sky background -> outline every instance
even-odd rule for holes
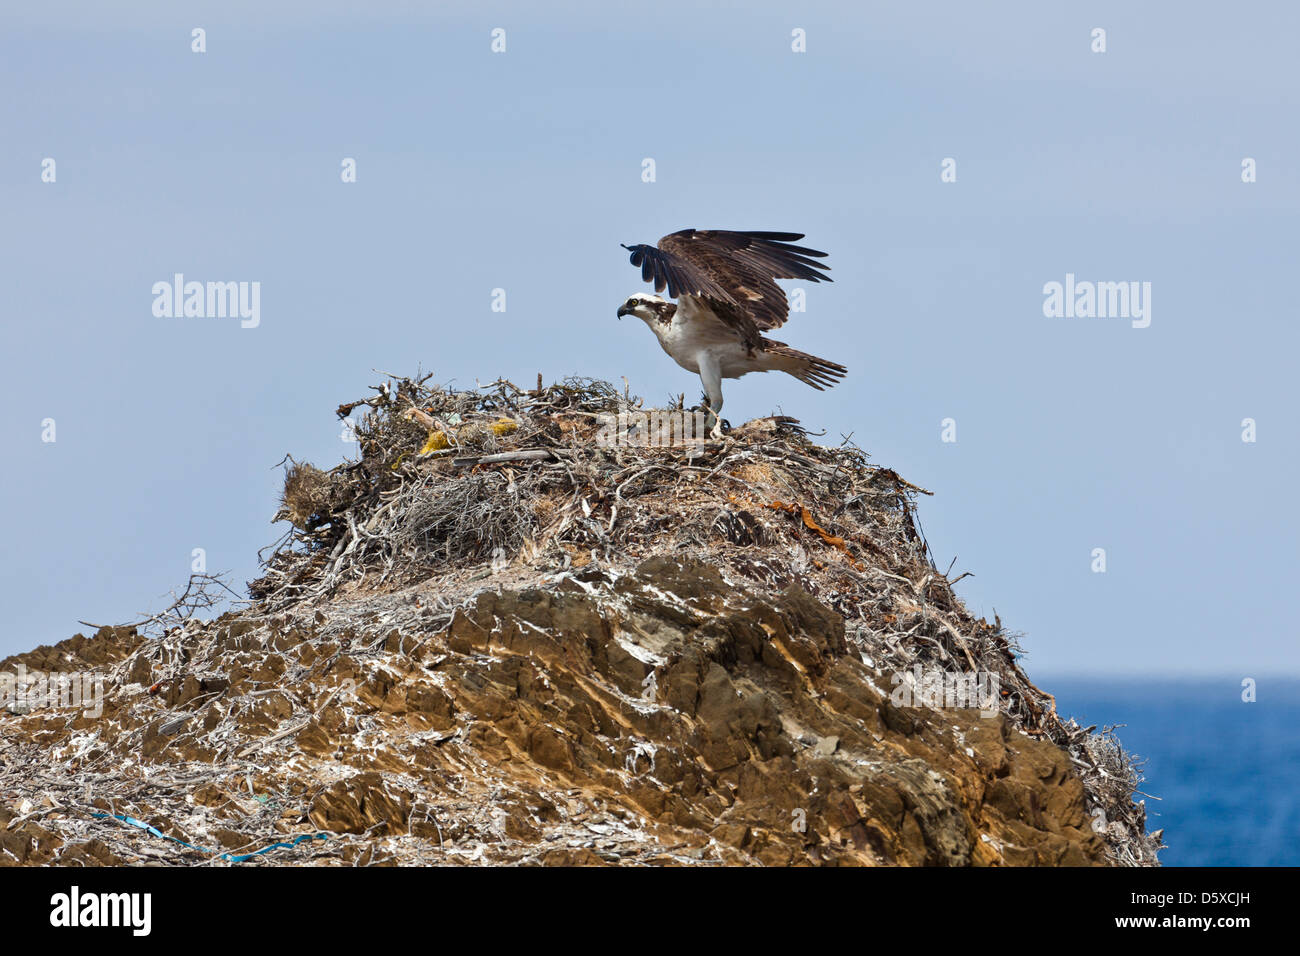
[[[828,253],[835,283],[813,287],[781,338],[849,366],[849,379],[826,394],[776,374],[725,383],[731,422],[782,410],[836,443],[847,433],[878,462],[931,491],[920,518],[942,570],[953,557],[969,607],[1022,633],[1031,675],[1300,675],[1292,602],[1300,515],[1296,502],[1297,213],[1300,209],[1299,9],[1295,4],[713,3],[286,3],[6,3],[0,16],[0,161],[4,542],[0,552],[0,656],[162,608],[189,576],[193,548],[240,585],[257,575],[257,553],[285,529],[272,525],[286,452],[328,468],[350,453],[333,410],[385,376],[427,370],[455,385],[582,375],[620,381],[655,403],[700,384],[661,352],[641,322],[616,322],[616,306],[643,286],[618,243],[648,242],[683,227],[794,230]],[[261,325],[244,330],[237,319],[155,318],[151,286],[179,272],[194,280],[260,281]],[[1043,286],[1070,273],[1087,280],[1151,282],[1152,323],[1043,317]],[[191,53],[191,28],[206,28],[207,53]],[[342,158],[356,158],[358,182],[340,182]],[[957,183],[939,181],[944,158],[957,159]],[[1258,182],[1241,182],[1242,158],[1257,160]],[[1092,28],[1107,29],[1107,52],[1092,53]],[[507,312],[491,312],[492,289],[507,290]],[[43,158],[57,160],[57,182],[41,182]],[[806,30],[807,53],[791,52],[792,29]],[[507,52],[490,52],[495,27],[506,29]],[[1240,440],[1245,417],[1257,420],[1257,442]],[[957,442],[941,441],[943,419],[956,420]],[[643,158],[656,160],[656,182],[641,181]],[[42,442],[43,419],[56,420],[57,442]],[[1105,574],[1090,569],[1096,547],[1108,554]]]

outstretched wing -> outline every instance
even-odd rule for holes
[[[773,280],[793,278],[816,282],[832,280],[825,274],[829,267],[815,261],[827,253],[791,244],[804,236],[798,233],[686,229],[663,237],[655,248],[644,244],[624,247],[631,251],[631,264],[641,267],[643,279],[653,282],[658,293],[667,288],[671,297],[687,294],[705,299],[717,315],[735,328],[749,347],[753,338],[745,324],[762,331],[779,327],[788,319],[788,305],[784,291]]]

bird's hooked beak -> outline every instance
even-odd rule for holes
[[[620,307],[617,311],[617,317],[621,320],[622,317],[629,314],[632,314],[632,310],[628,309],[625,305]]]

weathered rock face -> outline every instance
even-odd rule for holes
[[[83,807],[141,818],[169,835],[215,850],[247,852],[295,833],[319,831],[334,838],[280,853],[287,860],[427,862],[873,864],[936,865],[1100,864],[1106,856],[1086,809],[1084,787],[1061,747],[1014,729],[1003,713],[899,707],[845,634],[842,619],[795,585],[767,598],[725,581],[716,568],[691,560],[657,556],[624,575],[593,566],[539,578],[536,587],[481,591],[444,626],[395,626],[376,641],[331,628],[328,605],[303,618],[226,617],[169,646],[188,673],[148,694],[158,666],[132,632],[116,632],[83,644],[105,661],[131,647],[118,666],[129,683],[110,695],[98,720],[64,713],[5,717],[2,759],[8,808],[0,812],[0,855],[9,863],[182,861],[202,855],[110,821],[91,821]],[[373,598],[373,615],[415,618],[432,595],[417,587]],[[60,648],[32,661],[77,664],[77,655]],[[16,765],[31,768],[24,794],[12,793]]]
[[[711,567],[657,557],[615,582],[596,572],[555,589],[488,594],[452,624],[449,645],[454,652],[491,654],[503,679],[457,693],[453,705],[491,723],[499,738],[488,734],[505,762],[515,752],[585,788],[603,790],[634,812],[674,829],[673,840],[710,834],[724,858],[778,864],[829,862],[965,865],[1003,862],[1080,864],[1102,861],[1102,844],[1088,825],[1083,788],[1059,747],[1010,730],[1004,717],[982,718],[976,710],[946,714],[895,707],[874,687],[872,670],[848,649],[841,619],[793,586],[771,602],[733,591]],[[597,592],[618,594],[617,613],[605,611]],[[664,677],[647,684],[658,667]]]

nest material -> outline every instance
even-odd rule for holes
[[[329,475],[308,463],[291,462],[286,470],[280,510],[275,518],[289,521],[297,528],[303,531],[309,531],[316,525],[321,523],[331,507],[330,484]]]
[[[1053,697],[1034,686],[1020,666],[1017,639],[1001,625],[971,616],[935,564],[915,516],[916,496],[930,493],[869,462],[865,453],[847,441],[835,448],[815,445],[795,420],[780,415],[747,423],[718,443],[646,448],[641,403],[607,383],[577,378],[528,391],[503,380],[475,391],[428,386],[427,377],[378,386],[376,396],[339,407],[340,418],[368,409],[356,429],[361,456],[326,473],[297,463],[288,468],[282,513],[295,524],[249,589],[267,614],[334,595],[342,588],[377,591],[438,575],[447,608],[472,597],[484,575],[471,572],[481,564],[557,571],[593,562],[628,569],[655,553],[690,554],[775,593],[794,582],[840,614],[863,659],[885,676],[922,668],[998,675],[1002,710],[1026,733],[1049,738],[1068,751],[1083,778],[1114,862],[1135,865],[1155,864],[1159,840],[1145,833],[1145,808],[1130,802],[1141,775],[1112,736],[1058,717]],[[685,413],[681,399],[668,412]]]

